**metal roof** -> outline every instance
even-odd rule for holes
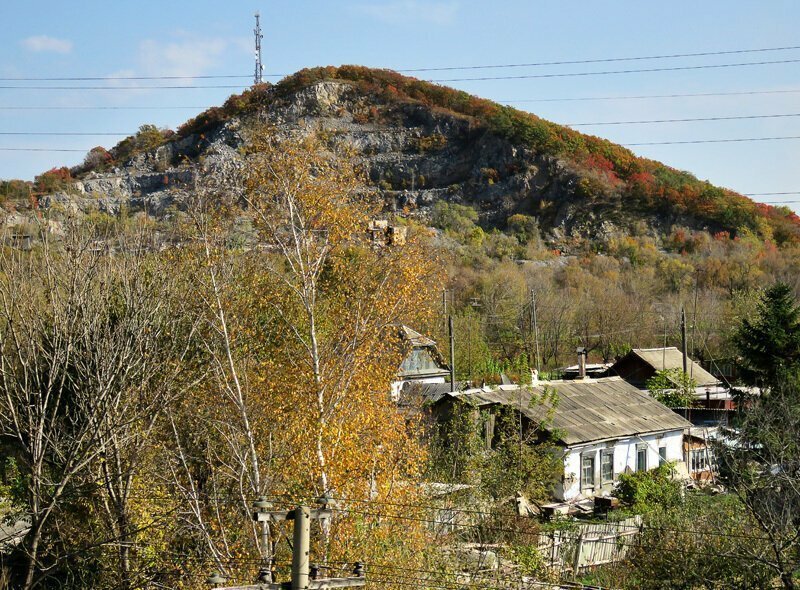
[[[596,441],[623,438],[639,435],[686,429],[692,424],[647,394],[634,387],[618,376],[598,379],[541,382],[536,387],[503,386],[491,389],[474,389],[447,395],[454,398],[466,399],[479,406],[493,405],[497,404],[520,407],[523,414],[533,421],[541,422],[550,418],[548,429],[558,431],[560,440],[569,446]],[[539,402],[548,390],[556,392],[557,400],[555,406]]]
[[[629,353],[637,356],[656,370],[669,369],[676,369],[683,370],[683,356],[680,350],[675,347],[669,347],[665,348],[639,349],[634,349]],[[695,382],[700,387],[718,384],[721,381],[712,375],[691,359],[689,359],[688,368],[689,375]]]
[[[417,347],[431,347],[436,346],[436,342],[433,340],[424,336],[415,330],[406,325],[400,325],[399,328],[401,338],[411,343],[412,346]]]

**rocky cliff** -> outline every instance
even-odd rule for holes
[[[699,181],[692,176],[637,157],[619,146],[468,95],[387,72],[352,67],[304,71],[276,85],[254,88],[188,122],[160,146],[137,153],[111,168],[82,171],[69,189],[40,197],[40,208],[84,212],[94,209],[114,215],[125,209],[160,216],[175,208],[180,209],[187,195],[198,186],[211,185],[236,193],[242,191],[247,163],[247,143],[254,129],[268,124],[279,137],[314,131],[333,144],[347,144],[365,171],[365,185],[382,196],[388,210],[425,220],[438,200],[474,206],[483,225],[503,228],[508,217],[519,212],[536,218],[554,243],[576,235],[589,237],[627,230],[635,224],[645,224],[655,236],[677,225],[712,231],[749,232],[780,241],[796,241],[800,234],[798,219],[785,211],[759,206],[739,195]]]

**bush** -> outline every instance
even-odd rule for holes
[[[636,512],[645,513],[661,510],[667,510],[682,503],[682,486],[681,482],[673,478],[674,463],[665,463],[652,470],[620,475],[615,494],[620,500],[633,508]]]

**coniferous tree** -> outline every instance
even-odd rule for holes
[[[734,336],[734,342],[742,358],[742,372],[746,380],[750,383],[768,387],[773,386],[800,364],[800,309],[789,286],[779,282],[765,291],[758,306],[756,318],[745,318]]]

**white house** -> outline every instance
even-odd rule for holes
[[[562,502],[609,494],[621,473],[650,470],[667,461],[679,463],[679,472],[685,473],[683,441],[684,431],[692,425],[673,411],[617,376],[598,379],[539,382],[527,387],[514,385],[454,392],[442,399],[464,399],[483,409],[500,405],[518,408],[529,424],[541,424],[555,435],[562,449],[565,474],[554,490],[554,497]],[[541,403],[547,391],[555,391],[557,404]],[[487,431],[487,440],[492,440],[492,434]]]

